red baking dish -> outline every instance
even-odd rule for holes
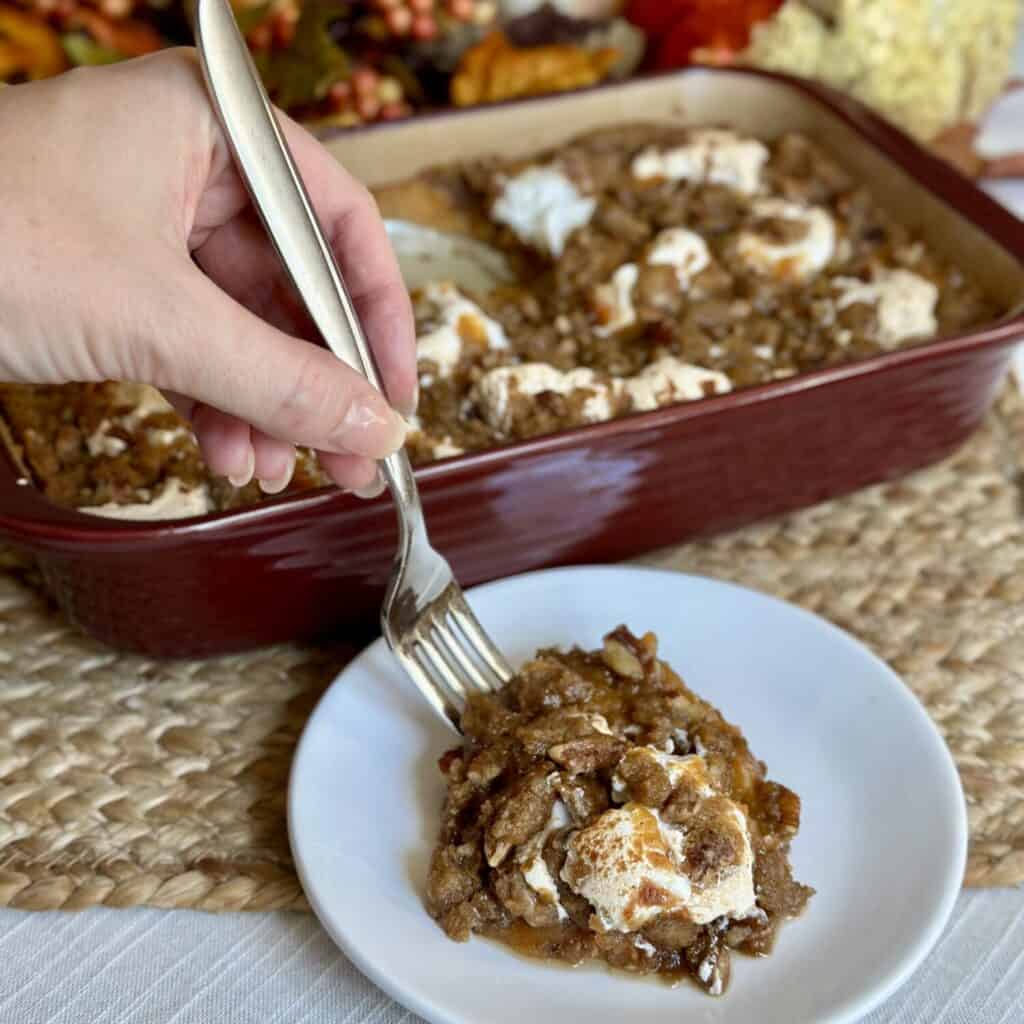
[[[864,361],[423,467],[416,473],[433,539],[466,585],[541,566],[622,559],[650,549],[793,510],[920,467],[954,450],[983,419],[1024,330],[1024,316],[1016,313],[989,327]],[[374,618],[389,570],[395,541],[394,513],[386,496],[368,504],[330,490],[272,500],[249,510],[169,523],[132,524],[84,515],[50,505],[9,460],[0,459],[0,534],[35,554],[55,598],[77,624],[112,646],[160,656],[204,655],[313,636]],[[411,176],[427,165],[494,152],[511,156],[547,148],[592,128],[643,120],[728,124],[764,138],[795,129],[814,137],[871,186],[881,202],[948,256],[969,267],[1006,308],[1018,309],[1024,293],[1024,226],[964,178],[858,104],[796,79],[749,70],[691,69],[590,91],[450,113],[333,136],[325,140],[341,161],[372,187]]]

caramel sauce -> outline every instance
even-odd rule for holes
[[[480,934],[501,945],[513,953],[536,964],[538,960],[551,967],[569,970],[585,968],[636,978],[647,978],[659,984],[674,988],[684,981],[693,979],[686,966],[671,966],[671,958],[665,957],[665,965],[653,970],[654,960],[650,969],[642,973],[613,967],[596,955],[567,959],[559,953],[575,942],[587,943],[592,934],[572,924],[543,928],[532,927],[521,921],[515,921],[505,928],[484,929]]]

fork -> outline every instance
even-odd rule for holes
[[[227,0],[198,0],[195,16],[195,34],[206,84],[242,178],[271,240],[325,342],[336,355],[383,392],[380,374],[339,270],[321,228]],[[381,627],[390,647],[423,696],[445,721],[459,732],[462,711],[471,692],[491,693],[511,677],[511,667],[470,609],[447,561],[431,546],[415,479],[404,449],[383,460],[380,468],[393,496],[398,515],[399,545],[381,613]]]

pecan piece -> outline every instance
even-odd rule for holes
[[[492,868],[500,865],[512,847],[527,841],[544,827],[550,816],[555,800],[554,790],[544,770],[536,770],[517,784],[503,798],[497,811],[487,829],[485,837],[485,851],[488,863]]]
[[[626,802],[637,802],[656,809],[661,808],[672,792],[673,786],[666,770],[655,757],[649,755],[642,748],[625,755],[618,764],[616,779],[621,779],[626,791]],[[616,799],[622,798],[616,792]]]
[[[616,737],[598,733],[554,745],[548,751],[548,756],[558,764],[574,774],[590,774],[600,769],[614,766],[620,759],[627,745]]]

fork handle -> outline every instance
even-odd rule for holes
[[[271,240],[323,339],[333,352],[383,393],[381,376],[336,263],[279,126],[268,97],[237,26],[229,0],[197,0],[195,19],[195,34],[206,84],[241,176]],[[407,455],[401,450],[383,461],[382,468],[398,507],[404,531],[419,510],[419,498]]]

